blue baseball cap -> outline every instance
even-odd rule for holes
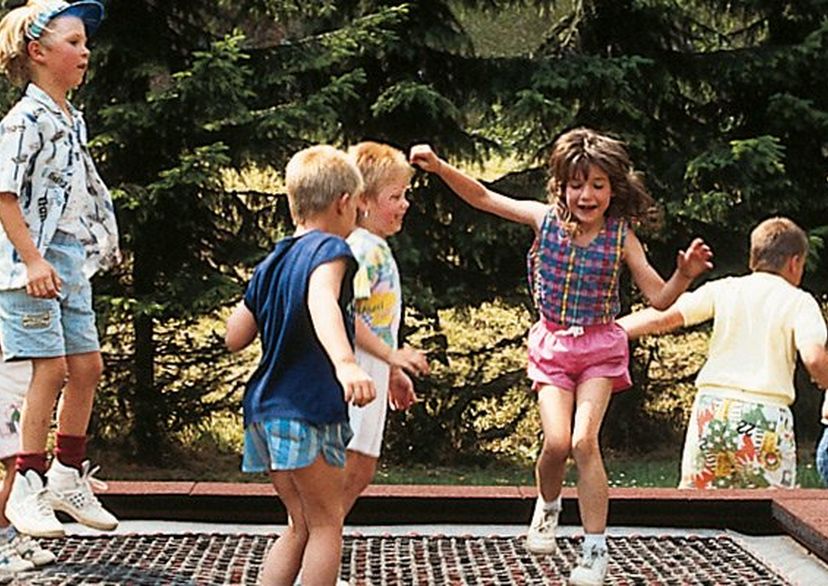
[[[50,21],[60,16],[75,16],[83,21],[87,36],[91,37],[96,32],[104,17],[104,6],[96,0],[80,0],[72,3],[61,1],[53,2],[48,9],[40,13],[30,25],[25,33],[30,40],[38,40],[42,35]]]

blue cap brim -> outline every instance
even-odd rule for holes
[[[81,0],[71,4],[67,7],[53,16],[53,19],[62,16],[73,16],[79,18],[83,21],[86,31],[87,38],[93,36],[99,27],[104,17],[104,8],[102,4],[94,0]]]

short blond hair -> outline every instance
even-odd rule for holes
[[[359,170],[353,160],[344,152],[329,145],[316,145],[299,151],[292,156],[286,167],[285,178],[291,214],[294,222],[303,222],[327,210],[332,203],[345,193],[356,196],[362,191],[363,181]]]
[[[14,86],[23,87],[31,80],[30,61],[28,53],[28,44],[29,40],[26,35],[28,29],[41,13],[56,6],[55,0],[29,0],[25,5],[15,8],[6,14],[0,21],[0,68]]]
[[[409,163],[403,152],[389,145],[370,141],[365,141],[352,146],[348,152],[354,159],[362,175],[364,183],[363,197],[370,199],[375,199],[381,189],[391,181],[399,177],[410,180],[414,173],[414,169]]]
[[[777,273],[781,272],[790,258],[796,256],[803,258],[807,255],[809,247],[808,237],[804,230],[791,220],[784,217],[773,217],[762,222],[752,231],[750,239],[751,245],[749,266],[752,271],[761,271]]]

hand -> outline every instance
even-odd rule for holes
[[[392,367],[389,376],[389,403],[392,410],[400,411],[406,410],[420,400],[415,392],[413,383],[409,376],[400,368]]]
[[[441,159],[436,155],[429,145],[425,144],[419,144],[413,146],[410,151],[409,160],[411,164],[419,167],[423,170],[429,173],[437,173],[442,165]]]
[[[26,265],[28,278],[26,288],[28,294],[37,298],[56,298],[61,289],[62,284],[57,272],[52,265],[42,258],[31,262]]]
[[[428,375],[430,368],[424,353],[407,345],[402,348],[394,350],[389,354],[388,362],[390,366],[400,368],[414,375]]]
[[[357,406],[363,406],[371,402],[376,396],[376,389],[373,381],[355,361],[344,361],[336,365],[336,377],[342,386],[344,394],[344,398],[346,402],[352,403]]]
[[[695,238],[686,251],[679,251],[677,258],[677,269],[680,274],[686,278],[693,280],[705,272],[713,268],[712,258],[713,254],[709,246],[700,238]]]

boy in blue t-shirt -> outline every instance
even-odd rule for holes
[[[324,144],[297,152],[287,165],[285,176],[291,216],[297,228],[293,235],[278,242],[269,256],[256,267],[242,302],[227,320],[226,346],[233,352],[243,349],[261,334],[262,358],[247,386],[243,401],[245,433],[243,471],[268,473],[289,515],[289,525],[272,547],[262,565],[262,584],[293,584],[300,570],[305,584],[336,584],[342,545],[345,448],[352,435],[348,420],[347,402],[364,406],[376,397],[373,381],[357,364],[354,353],[353,278],[358,265],[344,239],[355,227],[357,203],[363,184],[358,168],[345,153]]]

